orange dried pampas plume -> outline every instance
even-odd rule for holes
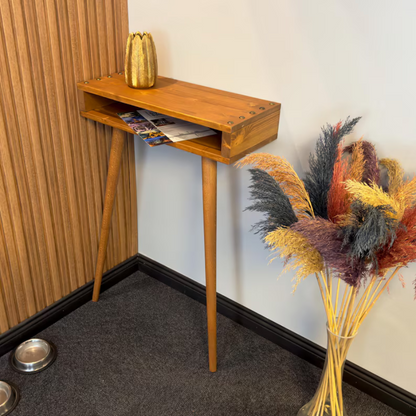
[[[337,156],[335,164],[330,188],[328,196],[328,219],[334,223],[338,223],[338,216],[346,213],[348,209],[348,194],[345,188],[344,181],[346,180],[348,165],[346,160],[342,160],[343,148],[343,143],[339,143],[337,150]]]

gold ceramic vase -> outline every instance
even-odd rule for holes
[[[144,89],[153,87],[156,81],[158,71],[156,50],[153,39],[150,33],[144,32],[143,35],[139,32],[134,33],[130,33],[127,42],[125,62],[125,80],[128,86],[133,88]]]

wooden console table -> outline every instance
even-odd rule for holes
[[[167,145],[201,156],[202,160],[202,178],[207,308],[208,332],[209,366],[210,371],[215,372],[217,367],[216,312],[216,240],[217,198],[217,162],[228,164],[234,163],[245,155],[276,139],[280,114],[280,104],[201,86],[160,76],[154,88],[143,90],[129,88],[124,82],[124,71],[78,83],[81,116],[113,127],[112,140],[103,213],[94,287],[93,301],[98,301],[110,227],[112,213],[120,167],[124,140],[120,130],[134,134],[133,130],[118,117],[116,113],[131,111],[142,108],[202,125],[217,131],[217,135],[169,144]]]

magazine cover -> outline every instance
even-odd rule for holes
[[[133,129],[136,134],[145,141],[148,145],[152,147],[168,143],[173,143],[170,139],[140,114],[136,111],[132,112],[118,113],[118,115],[129,127]]]

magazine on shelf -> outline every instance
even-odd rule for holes
[[[138,110],[139,113],[167,136],[172,142],[176,142],[204,137],[217,134],[215,131],[203,126],[189,122],[148,110]]]
[[[151,147],[167,143],[172,143],[172,141],[151,123],[136,111],[131,112],[119,113],[117,114],[131,129]]]
[[[118,113],[119,117],[123,119],[135,132],[138,135],[151,147],[163,144],[193,139],[217,134],[215,131],[203,126],[174,118],[151,111],[142,109],[139,109],[135,111],[123,113]]]

